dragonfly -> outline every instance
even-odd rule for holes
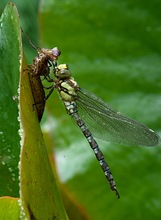
[[[109,166],[105,159],[103,154],[100,149],[94,137],[94,136],[109,142],[115,142],[121,144],[129,145],[148,146],[157,146],[160,142],[160,137],[153,130],[142,124],[132,119],[125,116],[119,112],[114,109],[100,98],[93,93],[81,88],[72,76],[72,75],[67,64],[54,65],[53,71],[54,75],[53,83],[49,96],[56,88],[58,92],[68,114],[73,118],[87,140],[97,159],[112,190],[115,191],[117,197],[120,198],[119,192],[117,190],[115,182]]]
[[[39,121],[41,120],[46,101],[52,93],[54,89],[57,89],[64,104],[67,113],[74,119],[84,135],[93,151],[108,181],[111,188],[116,194],[119,199],[120,196],[117,190],[115,182],[109,166],[95,139],[94,136],[109,142],[115,142],[120,144],[146,146],[157,146],[160,142],[160,137],[152,130],[146,126],[138,122],[123,115],[119,112],[115,110],[101,99],[92,93],[79,87],[79,86],[72,76],[72,75],[67,64],[63,64],[57,65],[57,60],[61,53],[59,49],[55,46],[53,49],[39,48],[35,46],[21,28],[21,30],[25,35],[31,45],[36,51],[38,55],[33,59],[33,64],[29,65],[29,75],[33,96],[38,114]],[[41,79],[42,75],[48,82],[51,82],[54,84],[46,89],[51,89],[46,97]],[[53,66],[54,80],[50,76],[50,67]]]

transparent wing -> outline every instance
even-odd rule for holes
[[[92,93],[83,89],[79,89],[77,92],[78,98],[76,101],[78,108],[78,112],[87,125],[87,126],[95,137],[102,139],[106,141],[119,143],[127,145],[152,146],[155,146],[159,144],[160,138],[155,132],[144,125],[138,122],[123,115],[119,112],[115,110],[107,104],[102,100]]]

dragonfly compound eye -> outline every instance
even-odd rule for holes
[[[62,64],[58,66],[57,69],[57,73],[60,79],[69,78],[71,75],[71,73],[69,69],[67,64]]]

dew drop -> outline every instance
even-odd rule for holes
[[[10,166],[8,169],[11,173],[13,170]]]
[[[4,161],[0,162],[3,164],[1,165],[5,165],[5,162]]]

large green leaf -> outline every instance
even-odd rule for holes
[[[18,172],[18,167],[20,148],[20,137],[18,133],[19,128],[18,115],[18,86],[19,82],[20,46],[19,38],[20,40],[19,21],[18,14],[17,10],[13,4],[9,3],[6,7],[1,17],[0,22],[0,117],[0,179],[0,196],[13,196],[18,197],[19,193]]]

